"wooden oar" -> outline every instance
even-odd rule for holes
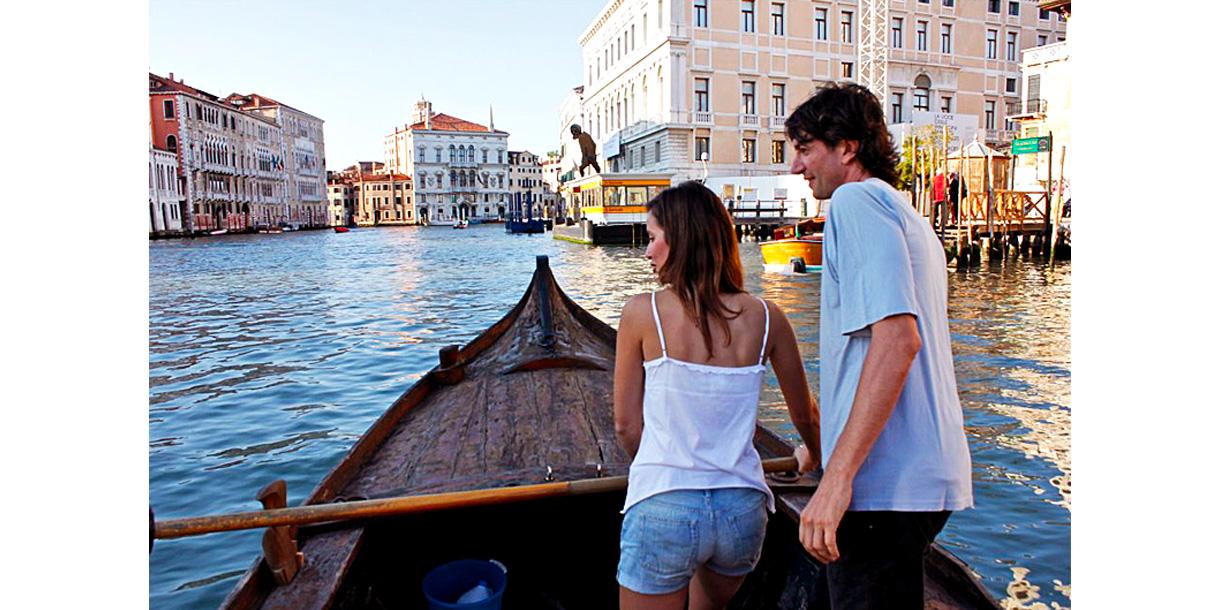
[[[153,526],[154,539],[170,539],[218,532],[288,525],[298,525],[354,519],[365,519],[447,509],[499,504],[562,496],[572,496],[607,492],[625,489],[627,485],[627,476],[609,477],[508,487],[302,506],[296,507],[157,521]],[[794,471],[798,468],[795,456],[763,460],[764,473]]]

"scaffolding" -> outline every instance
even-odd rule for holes
[[[888,98],[888,48],[887,33],[889,17],[889,0],[860,0],[861,18],[859,24],[858,48],[859,84],[873,92],[884,109]]]

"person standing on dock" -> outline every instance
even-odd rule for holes
[[[938,172],[933,176],[932,183],[933,207],[933,229],[942,229],[945,224],[945,218],[947,214],[946,205],[946,178],[943,172]]]
[[[951,172],[948,186],[949,210],[949,214],[952,224],[957,225],[960,212],[960,203],[967,195],[965,183],[961,180],[957,172]]]
[[[802,513],[799,534],[802,545],[827,567],[820,571],[814,607],[838,609],[923,609],[923,557],[953,511],[972,507],[971,463],[956,386],[947,316],[947,280],[942,247],[933,230],[894,188],[897,160],[880,103],[868,89],[854,84],[832,84],[818,90],[786,119],[785,131],[796,151],[790,170],[806,178],[816,198],[831,200],[825,228],[820,313],[820,403],[822,411],[820,452],[797,449],[802,471],[825,465],[817,491]]]
[[[811,448],[819,445],[817,405],[809,389],[795,333],[779,307],[745,291],[733,222],[717,195],[693,180],[662,192],[646,205],[648,244],[645,254],[664,290],[632,296],[623,308],[617,338],[614,390],[614,419],[619,442],[631,457],[617,574],[621,609],[678,610],[686,607],[708,609],[725,607],[760,559],[769,513],[775,511],[774,496],[765,482],[761,457],[753,444],[761,386],[769,359],[797,432]]]

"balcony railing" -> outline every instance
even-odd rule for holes
[[[992,143],[999,143],[1003,144],[1010,143],[1016,135],[1017,131],[1008,130],[988,129],[984,131],[984,137],[987,142]]]
[[[1008,102],[1006,114],[1010,119],[1015,118],[1030,118],[1045,114],[1047,109],[1047,101],[1043,99],[1035,99],[1027,100],[1016,100]]]
[[[692,111],[691,123],[699,125],[711,125],[713,122],[713,113],[709,111]]]
[[[754,114],[742,114],[740,117],[740,126],[748,128],[758,128],[759,124],[759,116]]]
[[[657,127],[658,123],[646,120],[642,120],[634,123],[622,129],[621,133],[621,137],[624,141],[649,131]]]
[[[784,129],[784,124],[787,117],[781,116],[770,116],[769,119],[769,124],[771,129],[776,129],[780,130]]]

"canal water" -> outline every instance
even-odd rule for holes
[[[219,237],[149,242],[149,500],[160,519],[258,509],[254,496],[267,481],[286,479],[291,506],[299,503],[400,393],[434,365],[440,347],[470,341],[514,306],[530,280],[536,254],[547,254],[560,286],[584,308],[616,327],[622,303],[631,295],[654,287],[641,247],[587,247],[554,240],[549,236],[505,235],[502,225],[476,225],[467,230],[409,227]],[[1007,608],[1070,607],[1071,454],[1070,265],[1021,261],[964,273],[949,270],[950,316],[956,371],[973,463],[976,508],[953,515],[939,541],[967,563]],[[158,542],[150,557],[150,607],[215,608],[260,552],[260,531],[247,531]],[[741,244],[748,289],[781,305],[795,326],[811,383],[817,385],[819,276],[766,274],[756,243]],[[795,440],[774,375],[768,374],[760,416],[766,425]]]

